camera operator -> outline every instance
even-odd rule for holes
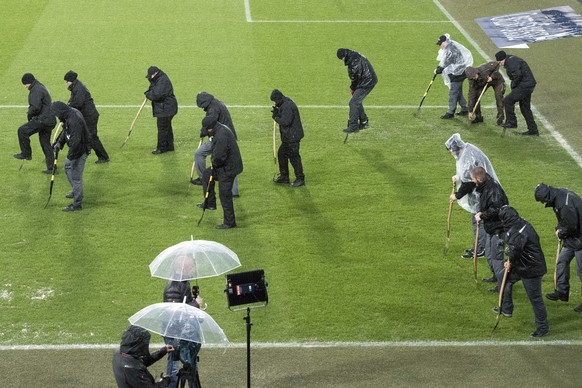
[[[134,388],[167,387],[170,382],[170,376],[162,376],[162,380],[156,383],[153,377],[147,369],[147,367],[164,357],[168,352],[172,353],[174,349],[172,345],[167,345],[156,352],[150,354],[149,349],[150,337],[150,333],[141,327],[131,325],[122,335],[120,350],[114,353],[112,363],[114,375],[119,388]]]

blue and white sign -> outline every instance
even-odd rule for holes
[[[527,48],[529,43],[551,40],[569,37],[582,36],[582,17],[569,6],[556,7],[540,10],[534,10],[525,12],[475,19],[476,21],[492,40],[499,48]]]

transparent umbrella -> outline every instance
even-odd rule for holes
[[[165,337],[169,337],[203,344],[222,345],[226,346],[230,344],[223,331],[220,327],[209,314],[197,308],[185,303],[157,303],[146,307],[134,314],[128,319],[130,323]]]
[[[202,240],[192,240],[179,243],[168,248],[161,252],[149,265],[150,271],[152,276],[170,280],[180,281],[212,277],[220,275],[241,266],[238,256],[231,250],[225,246],[217,242]]]

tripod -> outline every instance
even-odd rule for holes
[[[201,386],[197,367],[193,372],[192,369],[182,367],[178,372],[178,376],[177,387],[185,388],[187,381],[190,388],[201,388]],[[193,385],[190,384],[191,378],[193,377]],[[191,375],[194,373],[194,376]]]
[[[246,317],[242,318],[244,319],[246,323],[247,345],[247,387],[250,388],[251,386],[251,356],[250,341],[251,327],[252,325],[250,315],[250,307],[247,307],[247,313]]]

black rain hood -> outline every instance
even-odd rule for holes
[[[545,204],[545,207],[553,207],[557,193],[554,188],[543,183],[541,183],[536,187],[534,196],[536,201],[540,202]]]
[[[505,230],[508,230],[520,220],[520,217],[518,213],[515,209],[508,205],[503,205],[499,211],[499,217],[502,223]]]
[[[149,345],[151,336],[148,331],[140,327],[133,325],[131,325],[123,334],[121,339],[120,352],[134,356],[139,358],[145,356],[149,355]]]
[[[66,120],[69,116],[71,111],[71,108],[65,104],[66,103],[59,101],[57,101],[51,104],[51,112],[62,122]]]
[[[206,92],[201,92],[197,94],[196,100],[197,106],[202,109],[207,110],[214,97],[213,95]]]

